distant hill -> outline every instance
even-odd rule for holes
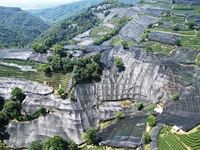
[[[50,24],[60,21],[60,20],[68,18],[73,15],[85,8],[89,7],[93,5],[98,4],[106,0],[84,0],[82,1],[76,2],[68,4],[57,6],[59,7],[50,8],[39,10],[29,10],[28,12],[39,17],[45,21]],[[118,1],[126,3],[134,3],[138,1],[139,0],[118,0]]]
[[[36,17],[24,11],[23,12],[20,8],[4,7],[0,7],[0,48],[9,47],[21,47],[25,46],[30,43],[33,39],[39,36],[42,32],[48,28],[48,26],[43,20],[38,17]]]
[[[59,7],[50,8],[39,10],[29,10],[28,12],[43,19],[45,21],[50,24],[57,22],[65,18],[68,18],[78,12],[85,8],[86,8],[99,3],[105,1],[103,0],[90,0],[88,1],[81,1],[68,4],[57,6]]]

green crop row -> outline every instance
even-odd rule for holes
[[[54,72],[48,75],[44,75],[46,74],[42,72],[35,73],[37,72],[24,72],[19,69],[13,68],[2,66],[0,66],[0,77],[8,77],[19,78],[23,78],[28,80],[35,81],[39,83],[44,83],[45,81],[47,85],[51,86],[55,89],[56,89],[61,85],[62,88],[66,89],[68,86],[70,77],[70,73],[66,72]]]

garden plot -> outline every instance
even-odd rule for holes
[[[33,72],[37,72],[37,69],[34,69],[30,66],[20,66],[16,64],[10,63],[0,62],[0,65],[11,67],[16,68],[18,68],[22,71],[29,72],[27,71]]]
[[[182,36],[180,34],[176,34],[168,32],[160,31],[151,31],[148,37],[148,40],[153,41],[154,41],[165,44],[172,45],[176,45],[176,41],[179,40],[181,40]]]

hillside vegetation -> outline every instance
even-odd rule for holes
[[[85,8],[86,8],[99,3],[104,1],[102,0],[91,0],[89,1],[81,1],[73,3],[62,5],[53,8],[49,8],[40,10],[29,10],[28,12],[34,15],[39,17],[45,21],[50,24],[60,21],[63,19],[69,18],[71,16]]]
[[[76,44],[74,43],[69,43],[70,40],[76,36],[96,26],[100,24],[101,20],[102,21],[100,17],[98,17],[97,13],[101,13],[99,12],[103,10],[97,11],[95,10],[100,6],[105,5],[109,5],[104,9],[108,9],[118,7],[124,7],[129,6],[128,4],[120,3],[114,0],[108,0],[96,5],[92,6],[81,12],[67,19],[65,19],[52,26],[47,30],[41,34],[41,35],[37,40],[37,41],[44,42],[45,39],[49,38],[53,39],[54,44],[55,43],[59,43],[64,45],[67,44]]]
[[[68,4],[61,5],[56,7],[50,8],[39,10],[28,10],[28,12],[34,15],[39,17],[45,21],[50,24],[58,22],[62,20],[70,17],[74,15],[78,12],[88,7],[91,7],[93,5],[98,4],[104,1],[105,0],[82,0],[84,1],[80,1]],[[119,2],[128,3],[134,3],[138,0],[119,0]]]
[[[26,12],[21,10],[20,8],[14,8],[4,7],[0,7],[0,31],[0,48],[7,47],[21,47],[25,46],[30,43],[33,39],[40,35],[41,33],[42,32],[48,28],[48,25],[41,20],[40,18],[33,16]]]

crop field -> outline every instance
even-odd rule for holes
[[[34,73],[36,72],[24,72],[19,69],[15,68],[8,67],[4,66],[0,66],[0,77],[6,77],[23,78],[29,80],[39,82],[37,83],[42,83],[46,82],[50,87],[51,85],[54,89],[58,89],[59,85],[60,86],[65,89],[66,88],[68,87],[70,77],[71,73],[66,72],[62,71],[53,73],[48,75],[44,75],[46,74],[42,72]]]
[[[16,64],[22,66],[30,66],[36,69],[38,69],[40,64],[42,64],[37,62],[32,61],[28,61],[16,60],[0,60],[0,62],[11,63]]]
[[[173,49],[175,47],[170,45],[164,44],[157,42],[148,41],[148,46],[147,44],[146,50],[152,52],[156,52],[162,54],[169,54]]]
[[[91,34],[90,32],[90,37],[95,38],[99,37],[100,35],[98,34],[103,33],[107,33],[110,29],[107,27],[101,25],[99,26],[98,26],[92,29]]]
[[[171,129],[173,127],[166,125],[160,132],[158,139],[158,146],[159,150],[170,150],[168,149],[175,150],[185,150],[189,149],[196,150],[200,149],[200,128],[198,128],[194,131],[192,133],[188,133],[184,134],[176,133],[172,132]]]
[[[174,6],[173,13],[175,12],[179,12],[184,13],[182,12],[187,13],[193,13],[197,15],[200,15],[199,6],[197,5],[185,5],[181,4],[177,5],[177,4]]]

